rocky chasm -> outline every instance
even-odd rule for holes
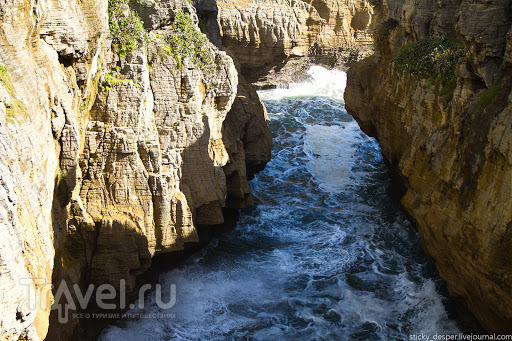
[[[207,238],[221,226],[233,220],[234,210],[253,203],[247,179],[263,168],[270,156],[271,137],[265,122],[266,112],[250,82],[264,85],[266,74],[288,82],[294,74],[294,61],[303,61],[349,66],[346,106],[366,133],[377,138],[393,175],[395,193],[417,225],[425,250],[431,255],[466,320],[489,331],[510,332],[512,324],[510,267],[511,243],[510,121],[511,5],[507,0],[285,1],[149,1],[12,0],[0,2],[0,222],[4,228],[0,232],[0,333],[5,340],[71,339],[78,336],[94,338],[95,329],[74,318],[57,326],[49,306],[54,300],[48,283],[115,285],[125,278],[129,295],[133,297],[143,275],[157,255],[177,253]],[[189,13],[192,24],[176,25],[176,13]],[[208,33],[210,42],[196,46],[200,27]],[[28,287],[38,293],[39,308],[31,307]]]
[[[275,67],[290,57],[314,55],[353,60],[369,53],[372,6],[367,1],[295,2],[236,3],[207,1],[136,1],[15,0],[0,3],[0,70],[1,198],[2,246],[0,251],[1,315],[0,333],[4,339],[69,339],[78,335],[93,337],[95,329],[86,322],[71,318],[66,324],[56,324],[56,314],[49,315],[53,297],[48,285],[64,282],[68,287],[109,284],[119,287],[119,279],[125,279],[129,298],[133,297],[140,280],[157,254],[173,254],[209,237],[219,226],[233,223],[235,210],[253,203],[247,179],[263,168],[270,156],[271,137],[265,122],[266,113],[257,95],[241,74],[242,69]],[[188,13],[191,23],[175,21],[178,13]],[[37,292],[38,308],[33,308],[29,292]],[[201,40],[198,26],[206,32],[211,43]]]

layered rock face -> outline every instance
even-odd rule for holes
[[[0,334],[3,339],[16,340],[21,336],[30,339],[43,338],[48,327],[48,318],[52,301],[50,285],[54,260],[52,210],[55,176],[59,167],[69,167],[66,163],[78,160],[78,149],[73,147],[79,141],[80,101],[90,98],[92,80],[97,73],[97,55],[106,36],[106,2],[98,1],[95,7],[85,3],[81,6],[75,1],[41,1],[37,2],[20,0],[0,3],[0,102],[1,167],[0,222],[1,226],[0,269],[1,296],[0,301]],[[76,69],[64,67],[68,58],[77,60]],[[66,159],[60,158],[61,150]]]
[[[376,54],[350,67],[348,75],[348,85],[345,95],[347,110],[352,113],[366,133],[376,137],[401,189],[401,203],[416,222],[425,249],[432,257],[465,318],[475,317],[484,329],[490,332],[512,332],[512,266],[510,262],[512,242],[511,222],[512,218],[512,135],[510,131],[512,124],[511,68],[512,54],[511,4],[509,0],[481,1],[464,0],[460,1],[442,0],[399,1],[389,0],[382,8],[387,11],[387,20],[381,23],[376,34]],[[417,71],[422,59],[420,47],[433,42],[426,37],[442,37],[451,42],[458,59],[454,70]],[[430,51],[435,66],[443,48]]]
[[[138,2],[126,5],[125,12],[132,10],[143,19],[148,35],[146,47],[128,52],[120,58],[110,47],[106,1],[83,2],[58,0],[46,2],[17,1],[0,4],[0,102],[1,166],[0,215],[2,230],[0,257],[1,308],[0,333],[4,339],[43,339],[47,333],[52,294],[50,284],[78,284],[81,288],[108,283],[119,289],[120,279],[126,280],[127,297],[134,297],[138,278],[148,268],[154,255],[182,250],[189,244],[200,241],[199,227],[204,230],[225,222],[224,208],[242,208],[252,203],[248,178],[263,167],[270,157],[271,136],[265,121],[265,110],[251,86],[239,79],[232,58],[209,43],[203,47],[213,59],[208,68],[192,58],[177,58],[167,46],[163,38],[171,29],[177,11],[189,13],[197,26],[196,10],[187,2]],[[77,333],[85,333],[78,320],[69,319],[66,325],[60,324],[53,327],[48,339],[68,339]],[[34,304],[33,293],[43,304]]]
[[[234,52],[240,61],[245,74],[249,76],[268,73],[271,67],[282,64],[288,57],[314,57],[316,62],[332,65],[345,65],[370,54],[372,50],[371,24],[373,19],[373,3],[366,0],[344,1],[335,0],[295,1],[274,0],[252,1],[221,0],[217,2],[219,9],[218,19],[221,29],[223,44]]]

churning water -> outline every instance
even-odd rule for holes
[[[450,318],[443,303],[447,299],[439,293],[442,283],[433,266],[422,251],[416,231],[386,195],[387,176],[377,142],[364,135],[344,109],[342,97],[346,79],[345,73],[312,66],[310,72],[315,82],[304,84],[292,84],[289,88],[261,91],[260,95],[268,109],[274,141],[273,158],[264,171],[257,175],[251,184],[256,203],[255,207],[243,210],[237,228],[214,240],[205,248],[193,256],[181,267],[161,275],[160,281],[165,289],[172,283],[176,283],[176,306],[162,312],[155,303],[154,295],[148,295],[145,309],[132,312],[147,314],[172,312],[173,318],[122,321],[104,330],[101,340],[409,340],[409,334],[459,333],[456,322]]]

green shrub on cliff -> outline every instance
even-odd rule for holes
[[[397,52],[394,58],[394,66],[402,70],[407,69],[412,73],[418,75],[428,75],[432,76],[437,80],[442,80],[444,83],[456,81],[455,68],[456,64],[462,56],[463,52],[462,47],[455,41],[444,38],[426,38],[418,42],[406,45]]]
[[[183,60],[188,57],[192,59],[195,64],[203,71],[209,71],[212,69],[214,60],[212,55],[208,48],[208,41],[205,35],[198,30],[194,24],[190,14],[179,11],[175,11],[175,16],[172,28],[172,32],[164,35],[164,40],[166,43],[166,50],[173,55],[178,63],[178,67],[181,68]]]
[[[148,35],[143,26],[143,23],[139,16],[127,6],[129,0],[108,0],[108,10],[110,34],[112,39],[112,43],[117,53],[121,56],[125,55],[128,52],[145,45],[148,39]]]
[[[136,83],[131,79],[125,79],[122,75],[120,71],[120,67],[116,65],[116,68],[111,70],[110,71],[110,72],[106,74],[104,78],[103,85],[107,91],[108,92],[109,91],[111,87],[122,84],[132,84],[132,85],[140,87],[140,84]]]

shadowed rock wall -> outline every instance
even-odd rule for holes
[[[416,222],[425,249],[433,258],[438,268],[470,329],[479,324],[489,332],[512,332],[512,267],[510,262],[512,241],[511,227],[512,217],[512,136],[510,132],[512,113],[511,87],[512,10],[510,1],[441,0],[400,1],[388,0],[387,18],[381,21],[375,36],[376,54],[350,67],[345,97],[347,109],[356,119],[365,132],[377,138],[399,184],[401,203]],[[427,54],[434,66],[439,65],[435,58],[444,58],[444,52],[458,55],[456,65],[417,71]],[[443,39],[449,48],[439,48],[426,54],[420,49],[434,39]]]

